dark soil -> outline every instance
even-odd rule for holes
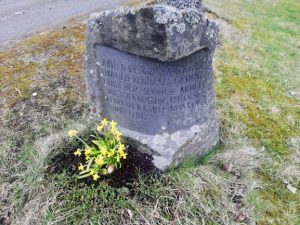
[[[128,154],[126,160],[121,160],[121,168],[116,169],[113,173],[101,177],[98,181],[94,181],[91,177],[81,179],[81,181],[88,185],[96,184],[100,182],[104,182],[111,186],[116,188],[125,187],[132,189],[134,182],[137,181],[140,176],[157,174],[161,172],[154,166],[152,162],[153,158],[151,155],[139,152],[131,147],[130,146],[126,149]],[[48,174],[56,174],[61,173],[64,171],[71,175],[75,175],[78,174],[78,164],[84,162],[84,157],[79,157],[70,152],[71,153],[66,154],[62,154],[58,155],[53,158],[50,166],[48,166],[47,171]]]

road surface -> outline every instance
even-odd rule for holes
[[[88,14],[94,11],[98,11],[111,8],[125,4],[126,0],[0,0],[0,51],[14,45],[19,40],[38,31],[48,28],[53,28],[65,21],[69,19]]]

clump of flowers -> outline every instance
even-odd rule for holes
[[[117,168],[121,168],[121,159],[127,159],[126,146],[121,142],[122,133],[117,129],[117,122],[113,121],[108,121],[105,117],[97,126],[96,131],[97,129],[96,135],[90,136],[94,139],[91,140],[92,144],[88,144],[79,137],[77,135],[78,132],[75,130],[69,130],[68,133],[69,137],[74,137],[84,144],[84,148],[75,150],[73,155],[80,156],[84,156],[85,162],[79,164],[78,168],[79,172],[79,178],[83,178],[91,176],[95,181],[99,179],[101,175],[105,175],[113,172]],[[103,135],[100,138],[100,134]]]

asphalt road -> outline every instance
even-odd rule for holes
[[[65,21],[69,19],[88,14],[94,11],[99,11],[116,7],[124,4],[127,0],[0,0],[0,50],[2,50],[12,46],[18,41],[29,35],[45,29],[53,28]]]

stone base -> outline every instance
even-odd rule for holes
[[[218,133],[218,124],[216,120],[211,120],[201,124],[196,124],[192,126],[188,129],[183,129],[173,132],[174,133],[163,132],[159,134],[149,135],[134,131],[121,127],[119,127],[123,134],[124,135],[126,144],[129,144],[138,150],[152,155],[154,165],[161,170],[164,170],[171,166],[175,166],[179,164],[184,158],[189,158],[206,154],[210,150],[217,144],[219,140]]]

